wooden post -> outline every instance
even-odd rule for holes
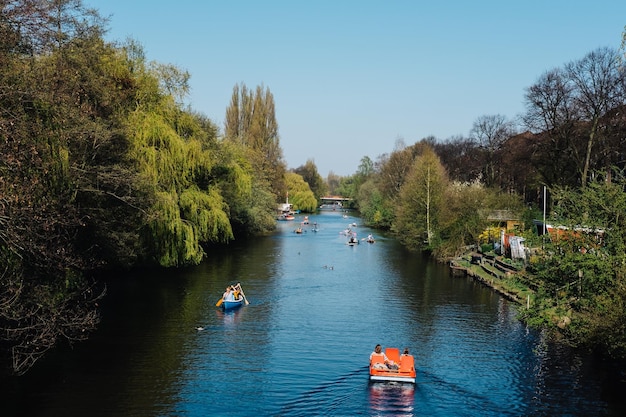
[[[578,281],[579,287],[579,297],[582,296],[582,282],[583,272],[580,268],[578,271],[579,283]]]
[[[546,187],[544,184],[543,191],[543,223],[542,244],[542,250],[545,246],[545,235],[547,231],[546,222]]]

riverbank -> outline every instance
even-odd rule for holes
[[[595,308],[586,309],[580,308],[582,298],[560,295],[557,290],[556,295],[550,295],[525,268],[513,266],[509,259],[491,254],[481,254],[473,252],[462,255],[449,261],[449,265],[453,274],[462,274],[471,277],[511,301],[517,303],[520,307],[518,319],[533,327],[549,331],[550,336],[573,347],[579,347],[591,351],[597,351],[609,358],[624,358],[622,345],[612,351],[608,350],[598,340],[591,337],[593,330],[593,325],[600,320],[607,320],[602,312],[597,312]],[[609,330],[619,332],[618,328]]]
[[[491,288],[496,292],[511,301],[529,308],[535,299],[535,291],[526,284],[524,277],[524,271],[506,262],[501,258],[494,255],[473,253],[466,253],[466,254],[450,260],[449,265],[453,274],[469,276],[486,286]]]

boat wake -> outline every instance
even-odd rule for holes
[[[282,406],[279,415],[299,416],[322,415],[352,415],[355,409],[360,409],[360,406],[353,407],[352,405],[356,394],[363,390],[363,384],[367,384],[367,379],[369,366],[364,366],[347,373],[307,391]],[[355,383],[357,377],[364,380],[362,385],[360,382]]]

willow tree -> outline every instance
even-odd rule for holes
[[[202,243],[223,243],[234,238],[229,218],[229,209],[213,174],[213,170],[217,156],[208,145],[207,136],[214,131],[204,129],[199,119],[181,109],[175,99],[186,92],[187,78],[183,72],[161,66],[143,66],[141,62],[136,62],[137,84],[141,86],[137,94],[137,107],[126,118],[126,130],[130,144],[129,157],[135,164],[143,185],[153,196],[153,204],[147,211],[147,221],[143,231],[143,240],[151,259],[163,266],[174,266],[198,263],[205,256]]]
[[[293,204],[294,209],[306,212],[314,212],[317,208],[317,199],[308,184],[301,175],[289,171],[286,175],[286,182],[289,195],[289,202]]]
[[[395,222],[393,228],[398,235],[400,240],[409,248],[414,249],[431,246],[438,228],[440,212],[444,203],[443,195],[447,185],[447,175],[443,166],[434,151],[427,147],[422,154],[416,157],[404,182],[399,193]]]
[[[275,105],[273,96],[269,89],[258,86],[254,91],[250,90],[243,84],[234,86],[230,106],[226,109],[225,126],[225,139],[241,144],[248,150],[255,176],[255,180],[260,182],[262,187],[270,189],[275,196],[277,201],[285,194],[284,176],[286,169],[279,140],[278,125],[275,114]]]

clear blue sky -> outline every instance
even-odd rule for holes
[[[479,116],[501,114],[512,120],[524,111],[524,92],[543,72],[580,58],[599,47],[619,48],[626,20],[626,1],[535,0],[517,1],[414,0],[382,1],[356,0],[275,1],[231,0],[84,0],[84,4],[110,17],[108,39],[122,41],[129,37],[143,45],[148,59],[177,66],[191,73],[190,107],[208,116],[221,127],[235,84],[244,83],[249,87],[267,86],[274,96],[281,145],[288,168],[296,168],[312,158],[323,178],[331,171],[339,175],[352,175],[365,155],[374,160],[381,154],[392,152],[399,137],[408,145],[430,135],[442,140],[459,135],[467,136]]]

